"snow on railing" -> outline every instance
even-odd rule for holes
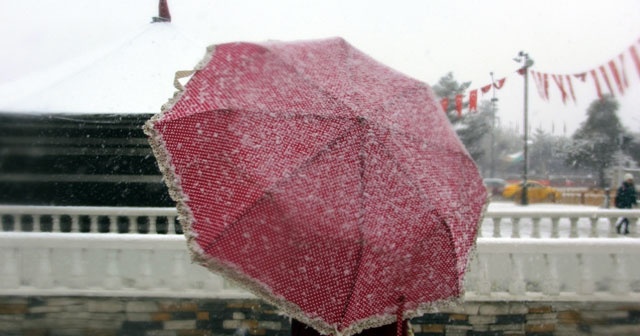
[[[254,296],[198,266],[190,263],[185,238],[180,235],[159,235],[137,234],[0,232],[0,295],[19,296],[82,296],[250,298]],[[465,282],[466,301],[497,301],[601,301],[640,302],[640,271],[635,262],[640,254],[640,242],[635,239],[592,238],[574,239],[567,238],[547,239],[522,238],[518,239],[479,238]]]
[[[181,234],[182,230],[176,219],[177,215],[175,208],[90,207],[21,206],[0,205],[0,230],[7,232],[25,232],[110,233]],[[638,238],[638,222],[640,218],[640,210],[621,210],[592,208],[578,209],[546,209],[521,207],[512,209],[489,209],[486,213],[479,235],[481,237],[504,238],[538,238],[623,237],[616,233],[615,224],[620,216],[624,216],[630,219],[630,237]]]

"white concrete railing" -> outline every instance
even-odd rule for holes
[[[140,207],[96,207],[74,206],[67,207],[53,206],[0,205],[0,231],[25,232],[65,232],[76,233],[80,232],[99,233],[128,233],[171,234],[182,233],[181,228],[177,221],[177,212],[175,208]]]
[[[640,210],[602,209],[598,208],[572,209],[557,209],[531,208],[522,207],[513,209],[501,209],[487,210],[478,237],[507,238],[606,238],[622,237],[617,234],[615,226],[620,217],[627,217],[630,223],[629,228],[631,234],[626,237],[638,238],[638,222],[640,218]]]
[[[162,235],[134,234],[1,232],[0,237],[0,295],[51,296],[192,297],[249,298],[253,296],[199,266],[190,263],[185,238],[179,235]],[[592,238],[575,239],[567,238],[545,239],[528,238],[514,239],[480,238],[465,281],[466,301],[595,301],[640,302],[640,271],[636,261],[640,253],[640,241],[632,239]]]
[[[0,231],[23,232],[52,232],[125,233],[172,234],[181,233],[180,225],[176,222],[177,214],[174,208],[87,207],[22,206],[0,205]],[[523,207],[511,209],[489,209],[486,214],[478,237],[509,238],[541,238],[620,237],[615,231],[615,223],[621,215],[629,218],[631,235],[626,237],[638,238],[638,222],[640,218],[640,210],[623,210],[588,208],[559,210],[530,208]]]

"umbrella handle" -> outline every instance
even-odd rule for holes
[[[396,314],[397,319],[396,324],[396,335],[399,336],[404,336],[404,321],[403,317],[404,309],[405,298],[402,294],[398,299],[398,308]]]

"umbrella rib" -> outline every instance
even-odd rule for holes
[[[359,165],[359,181],[360,207],[361,211],[359,212],[356,226],[357,226],[359,235],[360,235],[358,252],[356,257],[357,262],[356,271],[353,278],[352,288],[349,292],[349,296],[346,301],[341,317],[344,318],[353,299],[357,282],[358,276],[361,270],[362,261],[362,257],[364,253],[364,235],[363,226],[365,203],[364,196],[365,192],[364,181],[365,164],[364,155],[364,146],[361,141],[360,150],[358,155]],[[360,127],[363,123],[363,120],[359,120]]]
[[[425,198],[427,194],[420,185],[413,181],[416,180],[413,175],[406,170],[403,166],[398,163],[398,161],[391,151],[385,146],[382,146],[383,150],[389,157],[392,161],[397,163],[398,170],[408,178],[404,180],[409,182],[419,193],[420,197],[424,202],[428,204],[428,199]],[[444,227],[448,235],[451,242],[454,242],[454,237],[450,227],[445,217],[440,212],[435,206],[431,212],[441,221],[439,221]],[[455,244],[453,247],[454,249],[455,265],[457,265],[459,256],[455,252]],[[457,283],[456,286],[460,286]]]

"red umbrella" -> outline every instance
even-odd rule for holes
[[[186,86],[160,113],[149,121],[145,128],[177,206],[194,261],[239,283],[293,317],[324,333],[351,335],[362,330],[394,322],[398,316],[408,319],[437,304],[449,302],[463,294],[463,278],[486,200],[486,192],[476,166],[451,127],[430,87],[379,63],[340,39],[286,43],[229,43],[213,47]]]

